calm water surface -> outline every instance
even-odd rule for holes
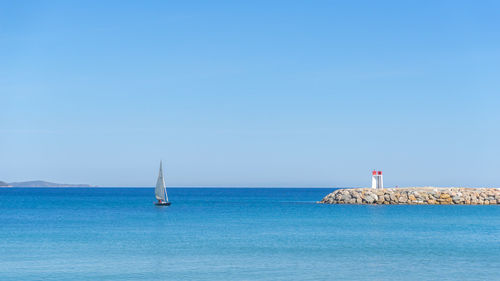
[[[500,206],[382,206],[326,205],[314,204],[333,189],[240,189],[210,188],[168,189],[169,196],[173,204],[169,207],[154,207],[153,202],[153,189],[133,188],[68,188],[48,189],[0,188],[0,280],[285,280],[500,280]]]

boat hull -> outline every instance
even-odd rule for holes
[[[170,206],[171,204],[171,202],[160,202],[162,203],[156,202],[155,205],[158,206]]]

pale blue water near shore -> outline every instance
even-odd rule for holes
[[[153,189],[112,188],[36,189],[0,188],[0,280],[283,280],[500,280],[500,206],[386,206],[322,205],[314,203],[333,189],[168,189],[172,204],[169,208],[153,207]]]

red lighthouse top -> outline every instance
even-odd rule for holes
[[[372,171],[372,175],[382,175],[382,171],[378,171],[374,170]]]
[[[377,171],[374,170],[372,173],[372,175],[377,175]]]
[[[378,171],[378,175],[382,175],[382,171]]]

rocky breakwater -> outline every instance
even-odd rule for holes
[[[407,188],[390,188],[378,189],[364,188],[342,189],[336,190],[325,197],[317,203],[332,204],[375,204],[394,205],[394,204],[417,205],[500,205],[500,188],[446,188],[424,187],[409,187]]]

